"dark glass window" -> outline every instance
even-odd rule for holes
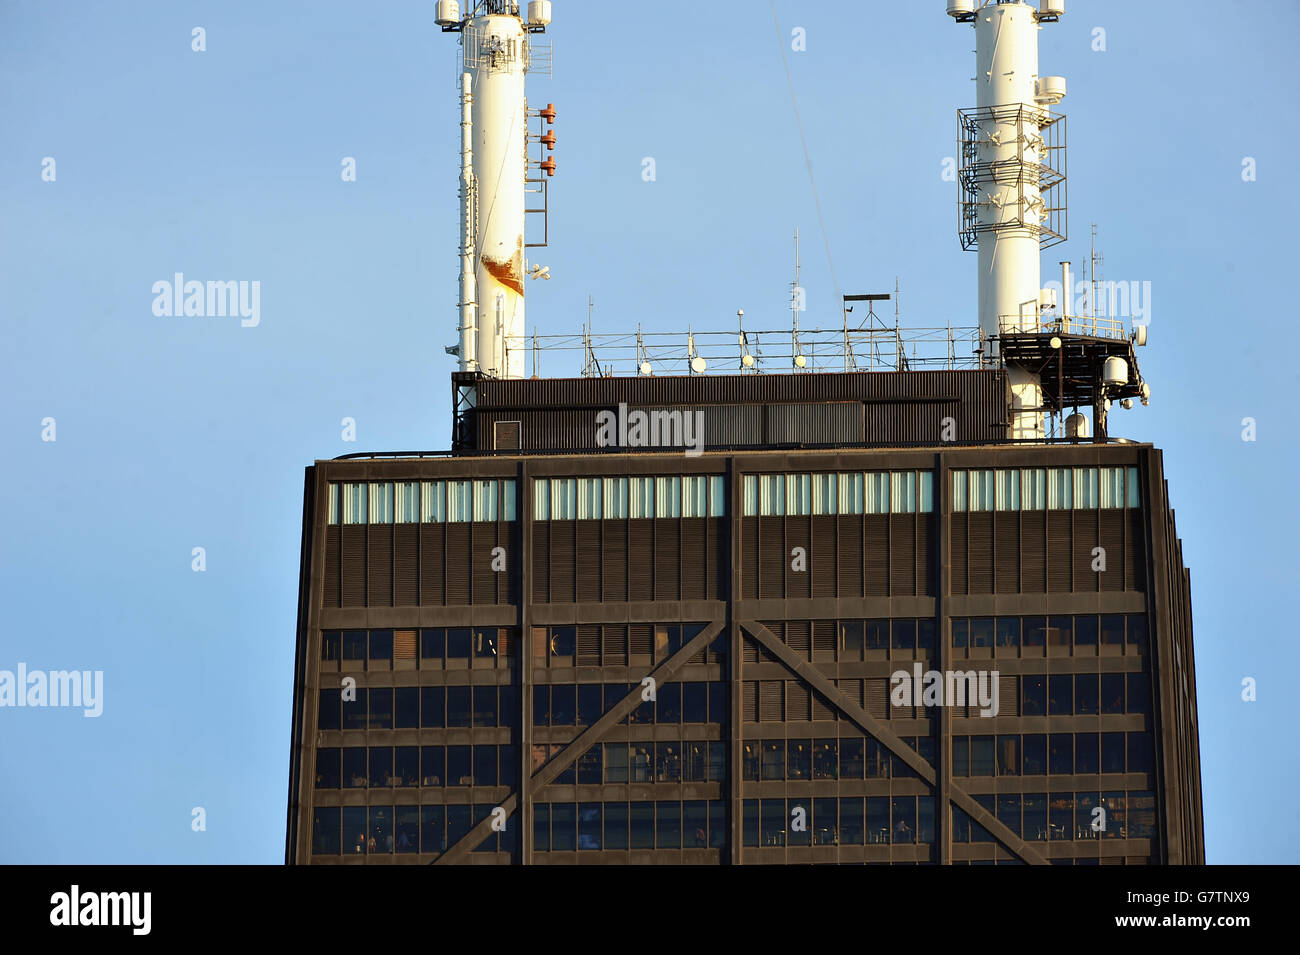
[[[840,840],[844,845],[862,845],[864,841],[864,803],[862,797],[849,797],[839,799]]]
[[[342,705],[342,718],[343,730],[367,728],[368,694],[366,688],[354,688],[355,699],[350,700],[344,695]]]
[[[1084,839],[1097,837],[1098,833],[1092,829],[1094,820],[1093,810],[1099,807],[1099,796],[1097,792],[1075,794],[1075,818],[1074,825],[1076,838]]]
[[[1021,620],[1017,617],[999,617],[996,621],[996,644],[1000,647],[1019,647],[1021,638]]]
[[[857,737],[842,739],[839,744],[839,770],[841,778],[863,779],[865,738]]]
[[[969,815],[956,806],[952,806],[951,810],[953,838],[954,843],[970,843],[970,834],[971,824]]]
[[[396,728],[418,728],[420,724],[420,687],[403,687],[395,689],[394,696],[394,724]]]
[[[726,685],[721,682],[713,682],[708,684],[708,694],[709,722],[720,723],[727,722],[726,703]]]
[[[419,833],[419,806],[398,806],[395,811],[396,853],[414,853],[418,851]]]
[[[1046,738],[1044,734],[1026,734],[1023,739],[1023,775],[1045,775],[1047,768],[1047,755]]]
[[[421,703],[421,725],[425,727],[443,727],[445,722],[445,692],[443,687],[420,687]]]
[[[881,744],[873,739],[867,739],[866,744],[866,762],[865,769],[867,778],[889,778],[890,756],[889,751]]]
[[[1102,615],[1101,620],[1101,641],[1103,645],[1123,646],[1125,638],[1125,617],[1121,615]]]
[[[1150,734],[1144,732],[1133,732],[1127,734],[1127,772],[1134,773],[1148,773],[1152,771],[1152,751]]]
[[[811,778],[811,741],[807,739],[788,740],[787,751],[787,780],[807,780]]]
[[[997,756],[998,764],[997,771],[999,776],[1012,776],[1020,774],[1021,761],[1020,754],[1020,737],[1016,735],[999,735],[997,739]]]
[[[1147,622],[1144,615],[1128,615],[1126,619],[1127,628],[1127,643],[1144,651],[1147,643]]]
[[[1049,800],[1050,839],[1055,840],[1070,840],[1073,836],[1074,810],[1073,803],[1073,793],[1051,793]]]
[[[1073,642],[1073,631],[1074,619],[1069,616],[1051,616],[1048,621],[1047,641],[1049,647],[1068,655]]]
[[[785,778],[785,743],[781,740],[763,740],[762,745],[762,780],[781,780]]]
[[[550,694],[550,687],[546,685],[535,685],[533,689],[533,725],[538,726],[547,726],[549,722]]]
[[[932,796],[918,796],[917,801],[917,842],[924,844],[932,844],[934,840],[934,800]]]
[[[1047,836],[1047,796],[1039,794],[1025,794],[1022,798],[1023,824],[1022,836],[1028,840],[1045,840]]]
[[[575,655],[576,641],[576,628],[569,626],[555,627],[551,628],[550,647],[552,657],[571,657]]]
[[[324,631],[322,635],[322,650],[321,659],[325,661],[336,661],[340,659],[341,653],[341,631]],[[337,842],[337,824],[336,825],[335,841]],[[337,822],[337,810],[335,816]]]
[[[445,653],[445,631],[440,628],[421,629],[420,659],[432,663],[441,663]]]
[[[968,636],[969,632],[969,621],[963,618],[956,618],[951,620],[952,646],[955,648],[967,648],[969,640]]]
[[[379,728],[391,729],[393,724],[393,688],[371,688],[369,695],[369,728],[374,729]]]
[[[841,643],[841,660],[861,660],[864,643],[864,631],[863,622],[858,620],[841,621],[840,625]]]
[[[742,743],[742,780],[759,780],[760,755],[759,757],[760,744],[753,742]]]
[[[1102,740],[1101,758],[1102,764],[1101,769],[1102,773],[1123,773],[1125,769],[1125,733],[1102,733]]]
[[[576,766],[576,778],[578,784],[600,784],[602,780],[602,758],[603,750],[601,745],[597,744],[593,746],[578,759]]]
[[[629,686],[622,684],[605,684],[603,688],[603,711],[607,712],[620,702],[631,691]],[[626,716],[621,722],[627,723]]]
[[[895,797],[892,801],[892,822],[891,829],[893,843],[912,843],[916,841],[916,797]]]
[[[785,846],[786,816],[786,801],[782,799],[762,799],[761,804],[761,845],[766,846]]]
[[[445,765],[445,750],[443,746],[436,745],[421,747],[421,780],[423,786],[443,786],[446,778]]]
[[[708,780],[707,769],[707,743],[703,741],[691,741],[683,743],[685,753],[683,773],[683,780],[689,782],[702,782]]]
[[[1049,708],[1049,714],[1053,716],[1062,715],[1071,715],[1073,711],[1073,678],[1067,674],[1054,674],[1049,676],[1048,684]]]
[[[891,641],[893,649],[905,651],[914,652],[916,645],[916,621],[912,619],[901,619],[891,621]]]
[[[472,725],[472,694],[470,686],[447,686],[446,690],[447,706],[447,727],[468,727]]]
[[[544,803],[534,804],[534,834],[533,838],[535,851],[549,851],[551,847],[550,842],[550,805]]]
[[[367,751],[365,747],[347,747],[342,750],[343,760],[343,773],[342,780],[344,788],[364,788],[368,785],[367,764]]]
[[[393,747],[386,746],[384,747],[369,747],[369,785],[373,788],[383,788],[390,787],[393,783]]]
[[[1119,714],[1124,712],[1125,681],[1123,673],[1106,673],[1101,675],[1101,712],[1105,714]]]
[[[323,689],[319,691],[318,706],[318,730],[336,730],[341,728],[341,694],[339,689]]]
[[[313,835],[312,852],[316,855],[340,855],[340,808],[334,807],[314,808],[313,819]]]
[[[472,821],[472,807],[468,805],[452,805],[446,807],[447,825],[447,841],[449,845],[453,845],[465,836],[471,827]]]
[[[425,805],[420,808],[420,828],[421,852],[442,852],[446,849],[445,836],[445,814],[444,807],[440,805]]]
[[[628,746],[625,742],[604,744],[604,763],[605,781],[611,783],[623,783],[629,780]]]
[[[629,768],[629,782],[654,782],[653,743],[634,743],[630,745]]]
[[[366,658],[367,638],[367,631],[345,631],[343,635],[343,660],[348,661],[362,661]],[[348,669],[356,669],[360,667],[349,667]]]
[[[995,628],[993,618],[972,618],[970,622],[970,644],[972,648],[989,647],[994,646],[994,632]]]
[[[1024,647],[1045,647],[1046,641],[1047,618],[1040,616],[1024,617],[1023,624],[1023,634],[1022,639]]]
[[[710,781],[719,782],[726,782],[726,743],[722,741],[709,741],[708,746],[708,777]]]
[[[551,686],[551,726],[571,726],[575,724],[576,714],[576,685],[570,684],[559,684]]]
[[[727,837],[725,818],[725,806],[721,800],[710,800],[708,804],[708,827],[709,847],[714,848],[720,848],[726,843]]]
[[[1081,733],[1075,735],[1075,772],[1079,774],[1095,774],[1100,771],[1099,754],[1099,735],[1095,733]]]
[[[759,799],[747,799],[742,801],[742,837],[743,845],[747,847],[755,847],[759,845],[760,839],[760,822]]]
[[[497,786],[498,775],[497,770],[497,747],[493,745],[474,745],[473,750],[473,767],[474,785],[483,786]]]
[[[1021,678],[1022,698],[1022,715],[1029,716],[1037,716],[1046,715],[1046,677],[1037,675],[1026,675]]]
[[[817,739],[813,745],[813,779],[838,779],[837,740],[833,739]]]
[[[884,650],[888,648],[889,638],[889,620],[867,620],[865,626],[865,645],[867,650]]]
[[[497,699],[497,686],[474,686],[473,691],[473,725],[477,727],[494,727],[498,725]]]
[[[587,726],[591,725],[598,721],[602,715],[603,689],[602,684],[582,684],[577,687],[577,724]]]
[[[708,710],[708,702],[709,684],[700,682],[682,683],[682,703],[683,723],[705,723],[709,721]]]
[[[452,628],[447,630],[447,657],[449,661],[456,660],[461,666],[469,658],[472,639],[472,634],[470,628]]]
[[[952,740],[953,752],[952,757],[953,773],[954,777],[966,777],[970,775],[970,738],[965,736],[954,736]]]
[[[374,630],[369,633],[369,660],[391,662],[393,651],[393,630]]]
[[[367,827],[367,809],[363,806],[358,807],[344,807],[342,811],[342,848],[345,853],[364,854],[368,850]]]
[[[675,724],[681,722],[682,712],[682,686],[678,683],[668,683],[657,689],[656,722],[666,724]]]
[[[394,852],[395,844],[392,807],[386,806],[371,806],[369,810],[370,843],[368,852],[390,853]]]
[[[515,685],[502,685],[498,687],[499,699],[499,717],[500,725],[505,726],[512,725],[516,718],[518,705],[517,692]]]
[[[419,785],[419,761],[420,751],[418,746],[399,746],[394,749],[394,774],[395,785],[402,787],[415,787]]]
[[[336,789],[340,787],[341,771],[341,753],[339,748],[323,748],[317,750],[315,788],[320,789]]]
[[[472,747],[465,745],[447,746],[447,775],[446,786],[464,786],[473,784],[472,765],[471,761]]]
[[[888,843],[890,839],[890,800],[885,797],[867,797],[866,802],[867,826],[867,843]]]
[[[1075,713],[1083,715],[1094,715],[1098,713],[1100,704],[1099,691],[1099,674],[1075,674]]]
[[[1126,819],[1128,838],[1149,839],[1154,838],[1155,830],[1155,804],[1154,793],[1150,791],[1136,791],[1128,794]]]
[[[1081,649],[1089,654],[1093,654],[1098,643],[1098,618],[1094,615],[1081,615],[1074,618],[1074,645],[1077,649]]]
[[[982,777],[994,775],[994,738],[990,734],[970,737],[970,775]]]
[[[625,802],[605,803],[603,812],[604,848],[611,850],[622,850],[628,848],[628,807]]]
[[[917,650],[931,653],[935,648],[935,641],[934,637],[935,631],[934,621],[931,619],[922,619],[917,621]]]
[[[1021,822],[1021,797],[1017,794],[1000,794],[997,799],[997,810],[996,815],[999,821],[1008,827],[1018,836],[1022,835]]]
[[[678,849],[682,847],[682,807],[680,802],[669,801],[656,803],[656,848]]]
[[[581,803],[578,807],[578,839],[577,846],[579,850],[600,850],[602,846],[603,827],[602,822],[602,805],[598,803]]]
[[[499,775],[498,784],[512,787],[516,785],[518,772],[518,749],[513,745],[502,745],[499,750]]]
[[[651,802],[635,802],[630,804],[629,814],[630,844],[631,849],[643,849],[654,848],[655,842],[655,804]]]
[[[1069,774],[1073,772],[1073,735],[1066,733],[1052,733],[1049,738],[1049,773],[1054,774]]]
[[[655,744],[656,750],[656,781],[661,782],[681,782],[681,761],[682,743],[675,741],[662,741]]]
[[[478,628],[474,630],[472,647],[474,657],[479,658],[496,658],[498,651],[498,628]]]
[[[1150,695],[1148,679],[1146,675],[1141,673],[1129,673],[1127,677],[1127,712],[1131,714],[1148,714],[1150,707]]]

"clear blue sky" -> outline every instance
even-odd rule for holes
[[[0,0],[0,317],[0,493],[6,516],[0,547],[0,668],[103,669],[106,710],[97,720],[71,710],[0,710],[0,862],[280,862],[283,853],[303,466],[350,450],[446,447],[455,334],[458,140],[455,42],[433,26],[433,2],[249,2],[74,4]],[[1174,5],[1084,2],[1042,33],[1042,70],[1069,78],[1071,243],[1044,256],[1046,279],[1064,252],[1079,264],[1096,220],[1108,278],[1152,282],[1151,344],[1141,356],[1153,404],[1114,416],[1114,432],[1162,447],[1193,586],[1207,847],[1210,862],[1300,861],[1293,675],[1300,669],[1293,600],[1297,567],[1296,429],[1284,395],[1297,381],[1292,242],[1297,220],[1294,38],[1300,30],[1300,5],[1196,1]],[[834,323],[833,291],[768,4],[753,1],[674,6],[556,1],[554,78],[530,80],[530,99],[559,107],[548,283],[530,283],[529,324],[549,333],[577,330],[593,295],[597,330],[731,328],[738,306],[757,324],[785,324],[793,229],[802,230],[809,323]],[[955,109],[973,104],[973,30],[952,24],[939,0],[816,4],[776,4],[841,287],[882,292],[900,279],[904,322],[974,324],[975,260],[955,238],[955,185],[941,178],[943,158],[954,154]],[[154,316],[152,285],[178,271],[192,278],[261,281],[261,322]],[[207,809],[207,832],[190,831],[192,807]],[[1240,701],[1245,676],[1258,679],[1258,702]],[[341,182],[340,161],[355,156],[358,181]],[[807,51],[788,51],[793,27],[806,29]],[[343,417],[357,419],[357,443],[341,441]],[[194,546],[206,548],[207,572],[191,572]],[[193,27],[206,29],[206,53],[190,50]],[[1257,159],[1257,182],[1242,181],[1243,157]],[[1257,419],[1258,440],[1240,439],[1245,416]],[[657,181],[642,181],[644,156],[656,158]],[[40,440],[45,417],[56,419],[56,442]],[[44,157],[55,158],[56,181],[41,181]],[[1093,28],[1106,29],[1106,52],[1093,51]],[[553,359],[545,374],[575,373]]]

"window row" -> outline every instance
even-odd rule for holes
[[[854,738],[778,739],[750,740],[742,745],[742,771],[745,781],[790,781],[891,778],[916,778],[916,773],[898,756],[873,738]],[[904,742],[926,761],[932,763],[934,759],[934,737],[902,737]]]
[[[697,724],[726,722],[726,689],[723,683],[687,682],[665,684],[656,688],[653,698],[645,700],[650,688],[643,687],[641,703],[621,722],[625,724]],[[537,726],[576,726],[592,725],[604,713],[632,692],[634,684],[558,684],[554,685],[535,685],[533,692],[533,723]]]
[[[323,748],[317,749],[315,789],[341,789],[483,786],[514,786],[518,775],[518,758],[515,746],[477,745],[400,746]]]
[[[406,729],[454,727],[490,727],[514,725],[518,714],[517,689],[511,685],[480,685],[476,686],[449,686],[352,688],[345,700],[341,688],[319,690],[318,730]]]
[[[727,839],[724,803],[719,800],[693,801],[562,803],[539,803],[534,805],[533,847],[536,852],[560,851],[715,848],[725,845]]]
[[[1147,732],[1063,733],[1013,735],[954,736],[953,741],[952,769],[954,777],[1026,776],[1116,773],[1152,773],[1154,758],[1151,735]]]
[[[321,660],[343,662],[342,670],[364,670],[368,663],[390,665],[396,661],[419,661],[422,668],[465,667],[473,660],[499,660],[507,664],[511,663],[516,628],[480,627],[468,628],[426,628],[418,630],[369,630],[323,631]]]
[[[1020,716],[1124,714],[1146,715],[1150,712],[1150,677],[1144,673],[1105,673],[1101,674],[1071,674],[1025,675],[1020,676],[1021,697]]]
[[[1106,792],[1031,794],[983,794],[974,796],[977,802],[1021,838],[1032,841],[1069,841],[1095,839],[1155,838],[1155,799],[1152,791]],[[953,841],[959,843],[996,841],[989,832],[958,807],[953,806]]]
[[[726,512],[725,480],[723,476],[693,476],[557,478],[534,479],[534,519],[539,521],[572,520],[723,517]]]
[[[556,778],[555,782],[561,784],[643,783],[726,782],[726,743],[722,741],[659,741],[647,742],[596,744]],[[534,744],[532,760],[534,772],[565,748],[562,744]]]
[[[742,824],[743,844],[748,847],[887,844],[932,844],[934,840],[934,801],[932,796],[899,796],[894,797],[807,798],[799,799],[745,799],[742,804]]]
[[[532,627],[532,662],[534,667],[613,666],[641,665],[662,662],[699,634],[706,624],[645,624],[626,625],[598,625]],[[722,632],[705,650],[699,662],[716,663],[726,655],[727,635]]]
[[[1147,619],[1143,614],[1117,615],[1052,616],[957,618],[951,620],[952,644],[954,648],[1007,647],[1049,647],[1068,652],[1071,647],[1086,654],[1096,655],[1098,646],[1121,646],[1125,643],[1139,651],[1145,651],[1147,642]]]
[[[454,480],[358,483],[330,483],[328,493],[328,523],[332,525],[438,523],[512,521],[516,519],[516,488],[514,479]]]
[[[496,808],[493,804],[460,805],[317,807],[313,815],[312,851],[314,855],[423,853],[441,853],[457,842]],[[516,845],[516,816],[507,817],[504,831],[492,831],[475,852],[513,852]]]
[[[1052,468],[952,470],[952,512],[1137,508],[1140,504],[1140,486],[1137,467]]]
[[[767,516],[846,515],[933,512],[933,471],[917,471],[744,475],[742,481],[743,516]]]

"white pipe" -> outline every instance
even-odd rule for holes
[[[462,211],[460,281],[460,315],[459,340],[460,370],[465,371],[478,371],[477,332],[476,276],[474,223],[475,197],[473,166],[472,76],[465,72],[461,79],[461,109],[462,113],[461,150],[461,173],[460,192]]]
[[[1064,331],[1068,331],[1067,325],[1070,315],[1069,311],[1073,300],[1073,291],[1071,285],[1071,265],[1069,261],[1061,261],[1062,273],[1062,302],[1060,312]]]

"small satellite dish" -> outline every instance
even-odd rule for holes
[[[801,368],[806,367],[807,361],[805,356],[801,354],[794,357],[794,363],[796,367]]]
[[[747,368],[753,367],[754,363],[754,357],[750,354],[746,354],[742,356],[742,365]]]
[[[706,361],[701,357],[697,356],[690,361],[690,368],[692,372],[699,374],[704,372],[707,366]]]
[[[1130,398],[1126,398],[1121,401],[1121,406],[1127,410],[1133,408],[1133,400]]]
[[[1050,340],[1049,344],[1052,349],[1057,350],[1061,349],[1062,345],[1062,341],[1058,336],[1053,336]]]
[[[648,362],[642,362],[639,366],[639,371],[641,375],[648,376],[652,374],[652,365]]]

